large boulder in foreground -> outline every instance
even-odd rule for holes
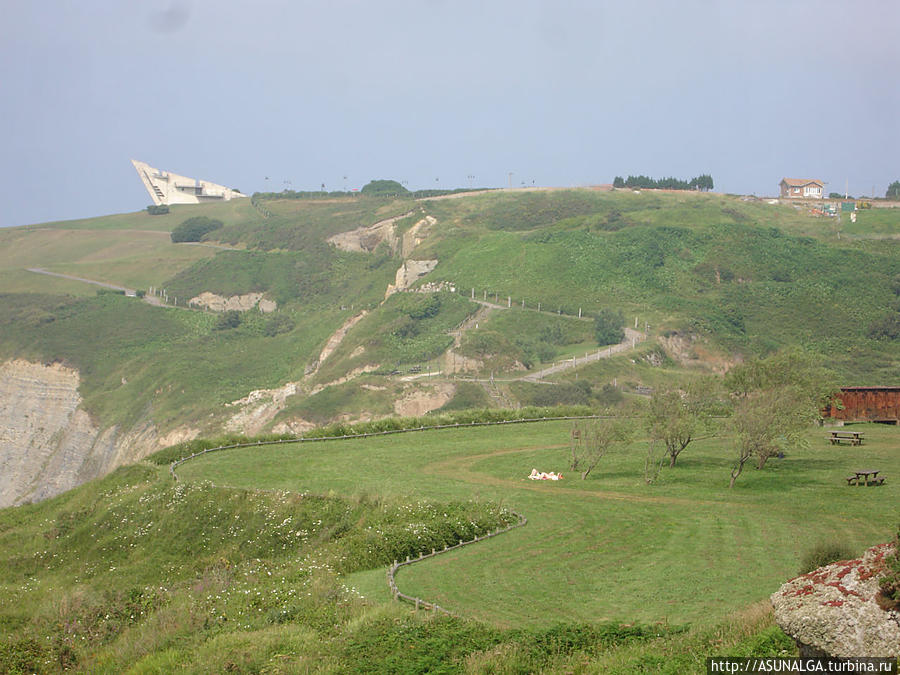
[[[884,558],[893,552],[893,544],[884,544],[870,549],[859,559],[837,562],[796,578],[786,583],[771,597],[778,625],[798,643],[801,656],[876,657],[900,656],[900,611],[882,609],[877,600],[879,589],[878,577],[885,569]]]

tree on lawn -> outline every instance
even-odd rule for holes
[[[818,364],[815,358],[798,348],[737,366],[727,374],[725,381],[733,402],[732,426],[734,431],[737,460],[731,471],[730,488],[734,485],[746,462],[755,456],[757,468],[762,469],[770,457],[776,456],[788,449],[803,446],[805,431],[821,417],[820,412],[837,390],[830,372]]]
[[[571,461],[570,465],[572,470],[580,472],[583,481],[592,470],[612,447],[629,442],[633,435],[633,428],[627,420],[614,418],[600,420],[580,421],[574,423],[570,437]]]
[[[647,424],[651,443],[658,442],[664,444],[670,467],[674,466],[680,453],[696,438],[697,434],[705,432],[709,428],[716,401],[716,387],[712,379],[704,379],[689,383],[682,388],[662,386],[655,389],[651,397],[647,417]]]
[[[900,199],[900,181],[893,181],[889,186],[886,192],[886,198],[891,199]]]

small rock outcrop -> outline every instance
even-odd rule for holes
[[[231,310],[246,311],[256,308],[261,312],[268,313],[275,311],[277,305],[274,301],[265,299],[262,293],[251,293],[225,297],[208,292],[204,292],[188,301],[189,306],[222,312]]]
[[[439,260],[406,260],[398,270],[395,277],[395,283],[388,286],[385,296],[385,298],[396,292],[405,290],[419,279],[435,269]]]
[[[893,544],[884,544],[870,549],[859,559],[837,562],[817,569],[785,583],[771,598],[777,624],[798,643],[801,656],[866,657],[900,657],[900,611],[882,609],[877,600],[879,589],[878,577],[884,571],[884,558],[893,551]]]

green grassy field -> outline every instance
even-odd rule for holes
[[[567,424],[545,423],[468,430],[425,432],[374,439],[227,451],[187,463],[178,472],[185,481],[211,480],[218,485],[323,493],[382,495],[389,498],[494,500],[529,517],[529,525],[502,537],[402,570],[398,578],[403,592],[427,598],[466,616],[509,627],[610,619],[703,623],[715,622],[766,597],[797,572],[801,556],[819,541],[842,540],[859,550],[889,538],[898,517],[900,462],[896,427],[866,426],[867,441],[861,448],[829,446],[821,429],[809,433],[809,448],[770,462],[763,471],[747,469],[732,490],[727,489],[732,452],[726,439],[710,439],[692,444],[673,469],[663,470],[661,482],[648,487],[642,480],[646,445],[640,442],[606,456],[585,482],[571,474],[559,483],[527,481],[531,468],[567,472]],[[889,479],[883,487],[849,488],[843,478],[863,464],[879,468]],[[378,591],[375,572],[359,581],[381,599],[387,599],[386,587]]]
[[[842,541],[857,551],[890,538],[897,527],[900,465],[898,429],[879,425],[856,425],[867,434],[863,446],[830,446],[823,428],[808,431],[809,446],[756,471],[748,468],[731,491],[727,487],[730,458],[728,438],[709,438],[689,447],[652,487],[642,482],[643,450],[640,441],[608,454],[585,482],[569,474],[559,483],[527,481],[530,468],[566,471],[568,425],[559,421],[494,427],[415,432],[388,437],[231,449],[182,464],[175,484],[164,466],[134,465],[41,503],[0,510],[0,669],[9,672],[306,672],[419,672],[701,673],[710,655],[751,656],[795,655],[791,641],[774,625],[766,598],[799,570],[801,556],[821,541]],[[389,561],[465,539],[511,521],[510,508],[528,516],[528,525],[399,571],[400,589],[459,612],[460,618],[433,616],[390,601],[384,571]],[[882,487],[849,487],[843,477],[862,466],[879,468],[889,481]]]

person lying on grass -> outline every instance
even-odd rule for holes
[[[545,473],[547,472],[539,472],[533,468],[531,473],[528,477],[532,480],[559,480],[563,478],[562,474],[557,474],[553,472]]]

